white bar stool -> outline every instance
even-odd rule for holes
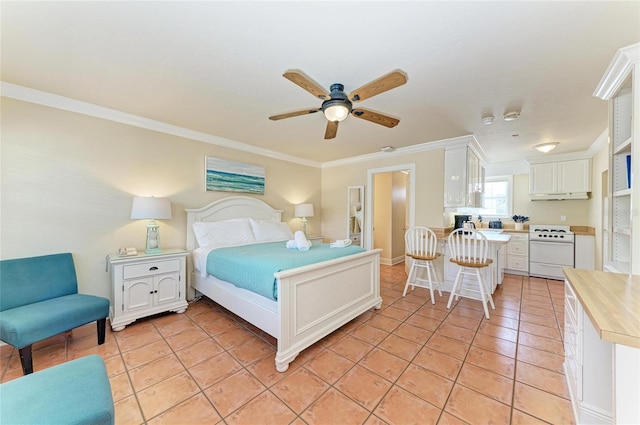
[[[413,290],[416,286],[426,288],[430,290],[432,304],[435,304],[434,291],[433,286],[436,285],[439,295],[442,296],[441,289],[441,283],[438,279],[435,267],[432,262],[442,254],[436,252],[437,246],[437,238],[434,232],[430,228],[417,226],[408,229],[405,235],[405,243],[406,255],[412,259],[410,271],[403,292],[403,297],[405,297],[409,286],[411,285]],[[420,267],[426,269],[427,279],[417,277],[417,272]],[[435,279],[435,283],[432,278],[432,272]]]
[[[491,295],[491,291],[482,277],[481,269],[489,266],[493,261],[488,258],[489,246],[487,239],[482,233],[474,230],[461,228],[455,230],[449,235],[448,242],[450,253],[450,261],[458,265],[459,269],[448,301],[447,308],[450,309],[454,296],[457,300],[461,296],[467,298],[479,300],[482,302],[486,318],[489,319],[489,311],[487,305],[487,301],[494,310],[495,306]],[[463,284],[464,275],[470,275],[475,277],[477,281]]]

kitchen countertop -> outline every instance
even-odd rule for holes
[[[570,230],[576,235],[596,236],[595,235],[595,228],[587,226],[570,226]]]
[[[496,244],[504,244],[508,243],[511,237],[509,234],[500,233],[494,232],[483,232],[489,243]],[[450,232],[448,232],[443,236],[437,235],[437,239],[443,241],[447,241]]]
[[[640,348],[640,298],[640,275],[631,276],[624,274],[611,273],[599,271],[564,268],[563,271],[580,302],[602,340],[633,347]]]

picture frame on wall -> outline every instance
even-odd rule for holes
[[[264,194],[265,186],[265,167],[256,165],[243,163],[207,156],[205,158],[205,187],[206,191],[238,192],[256,194]]]

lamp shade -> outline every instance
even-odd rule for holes
[[[134,197],[131,212],[131,219],[172,219],[170,200],[167,198],[145,197]]]
[[[313,204],[307,204],[309,203],[305,204],[299,204],[295,206],[295,217],[313,217],[314,215],[314,211]]]

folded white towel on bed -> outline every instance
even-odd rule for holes
[[[290,240],[286,242],[286,247],[290,249],[297,249],[300,251],[307,251],[312,246],[312,242],[308,240],[302,231],[297,231],[294,235],[294,240]]]
[[[340,248],[348,246],[352,244],[352,243],[351,239],[345,239],[343,240],[337,240],[329,245],[332,248]]]

